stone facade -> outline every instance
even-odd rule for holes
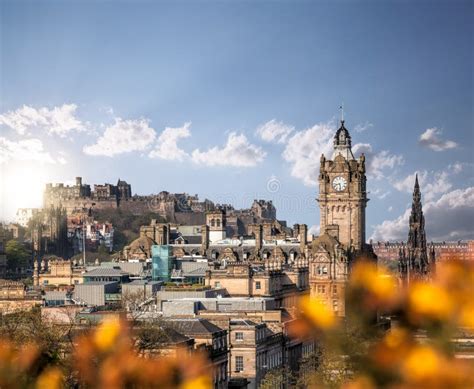
[[[55,285],[53,286],[68,285],[75,285],[83,283],[83,273],[85,272],[85,268],[78,266],[70,260],[65,260],[61,258],[52,256],[45,256],[39,264],[38,260],[34,262],[34,270],[33,275],[34,285],[38,286]]]
[[[334,151],[333,160],[327,160],[323,154],[321,160],[319,179],[319,195],[318,199],[320,210],[320,232],[326,232],[334,236],[348,250],[361,250],[365,240],[365,209],[367,204],[365,166],[365,158],[363,154],[356,161],[351,150],[351,138],[348,131],[344,126],[344,121],[341,121],[341,126],[334,137]]]
[[[332,160],[322,155],[320,161],[319,188],[319,195],[317,199],[320,209],[320,236],[314,239],[311,244],[310,265],[310,290],[311,296],[322,301],[339,316],[345,316],[346,312],[345,299],[345,288],[350,272],[351,264],[359,257],[377,260],[370,246],[365,243],[366,236],[365,231],[366,226],[365,211],[368,200],[366,190],[365,158],[363,154],[356,160],[351,149],[351,137],[342,120],[340,127],[335,134]]]

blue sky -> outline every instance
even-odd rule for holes
[[[2,203],[0,218],[11,220],[17,207],[40,205],[42,187],[45,181],[70,181],[79,174],[89,183],[115,182],[119,177],[131,183],[133,192],[143,194],[165,191],[197,193],[212,200],[248,207],[254,197],[274,200],[279,218],[318,226],[319,214],[314,199],[318,193],[314,182],[321,152],[327,152],[339,115],[339,105],[344,102],[346,123],[357,151],[368,155],[370,200],[367,212],[368,235],[378,239],[401,239],[407,235],[407,214],[415,172],[420,174],[429,238],[450,240],[474,237],[473,116],[473,7],[470,1],[444,1],[339,1],[217,2],[1,1],[1,82],[0,131]]]

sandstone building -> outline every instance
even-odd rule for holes
[[[334,137],[332,158],[328,159],[322,154],[320,161],[319,186],[319,195],[317,199],[320,209],[320,236],[312,241],[311,246],[309,279],[311,295],[321,300],[339,316],[345,316],[345,287],[349,274],[351,265],[355,259],[362,256],[375,260],[376,257],[370,246],[365,243],[365,231],[366,225],[365,211],[367,203],[365,157],[363,153],[357,160],[353,155],[351,147],[351,137],[342,120],[341,124]]]

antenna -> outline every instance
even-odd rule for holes
[[[341,122],[345,121],[344,120],[344,105],[343,101],[340,107],[339,107],[341,111]]]

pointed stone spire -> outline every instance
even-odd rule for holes
[[[421,197],[421,193],[417,174],[416,174],[413,194],[411,214],[409,220],[409,231],[407,244],[408,258],[408,263],[410,278],[424,278],[429,271],[425,227],[425,221],[422,208]]]

